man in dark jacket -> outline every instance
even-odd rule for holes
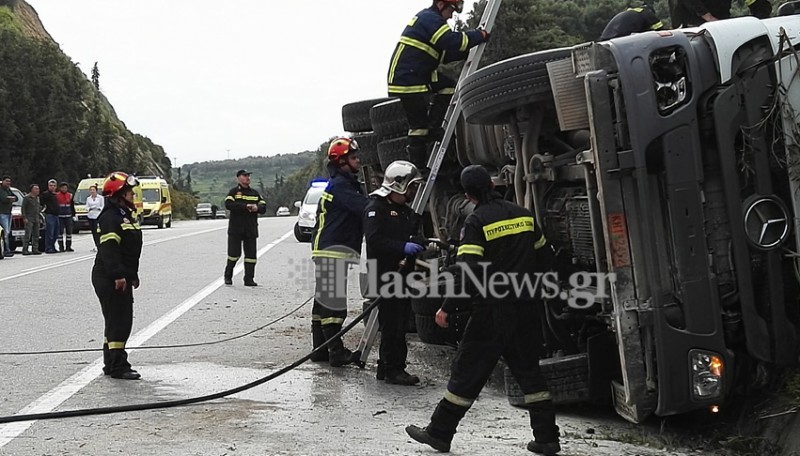
[[[55,244],[58,236],[59,224],[59,206],[56,194],[57,182],[53,179],[48,180],[48,189],[40,195],[40,203],[44,209],[45,221],[45,253],[49,254],[56,253]]]
[[[125,346],[132,330],[134,301],[132,289],[140,287],[138,271],[143,242],[141,230],[132,212],[135,208],[134,203],[133,188],[139,184],[134,176],[121,172],[114,172],[107,177],[103,184],[103,193],[106,198],[105,205],[98,219],[99,245],[92,273],[92,283],[100,302],[105,322],[103,352],[104,363],[103,372],[113,378],[128,380],[138,380],[142,376],[129,364]]]
[[[698,26],[706,22],[730,18],[731,0],[669,0],[672,27],[691,27]],[[749,8],[751,15],[761,19],[766,18],[770,16],[772,7],[769,0],[745,0],[745,5]]]
[[[225,200],[225,207],[230,213],[228,228],[228,257],[224,274],[225,285],[232,285],[232,280],[234,268],[244,248],[244,286],[257,287],[254,276],[257,257],[258,215],[266,213],[266,202],[255,189],[250,186],[250,177],[251,173],[245,170],[239,170],[236,174],[238,185],[230,190]]]
[[[652,6],[646,4],[638,7],[633,7],[619,13],[612,18],[606,26],[600,37],[601,41],[610,39],[653,30],[660,30],[665,26],[656,15]]]
[[[369,266],[377,268],[368,272],[378,278],[375,283],[380,291],[385,286],[389,277],[384,274],[398,271],[401,262],[407,255],[413,264],[413,256],[425,249],[422,245],[409,240],[418,232],[418,215],[406,204],[412,201],[422,177],[417,168],[409,161],[394,161],[385,169],[383,185],[372,193],[372,197],[364,212],[364,228]],[[381,334],[377,378],[387,383],[412,386],[419,382],[419,378],[406,372],[407,345],[405,337],[406,320],[410,312],[410,298],[380,294],[380,300],[378,316]]]
[[[456,84],[451,78],[438,73],[437,69],[440,64],[467,59],[469,49],[486,41],[489,35],[484,30],[471,30],[463,32],[453,32],[447,22],[455,12],[461,12],[464,0],[435,0],[430,7],[419,12],[406,26],[392,55],[388,75],[388,94],[400,98],[409,123],[408,140],[408,149],[411,162],[421,169],[427,166],[427,142],[439,135],[439,131]],[[433,100],[428,99],[433,93]]]
[[[32,184],[28,195],[23,198],[22,207],[22,215],[25,222],[25,232],[23,242],[23,255],[38,255],[43,253],[39,251],[39,236],[40,226],[41,206],[39,200],[39,196],[40,190],[38,184]]]
[[[3,237],[5,238],[3,244],[4,256],[10,257],[13,256],[13,249],[11,249],[11,238],[12,205],[18,199],[10,188],[12,179],[8,176],[4,176],[0,182],[0,225]]]
[[[457,254],[457,260],[462,267],[471,269],[475,277],[486,277],[487,283],[478,288],[464,280],[467,292],[473,295],[474,308],[453,362],[446,393],[435,410],[427,427],[407,426],[406,431],[416,441],[427,444],[440,451],[448,452],[458,424],[472,405],[490,376],[501,355],[523,391],[535,440],[528,443],[528,450],[538,454],[553,455],[560,451],[559,430],[550,406],[551,396],[539,368],[540,332],[533,329],[540,327],[537,309],[539,302],[534,290],[514,289],[514,280],[521,284],[524,277],[537,284],[535,274],[548,270],[552,261],[551,248],[530,211],[505,200],[493,191],[493,183],[487,171],[478,165],[470,165],[462,171],[461,182],[467,197],[476,204],[475,211],[466,218]],[[447,299],[436,315],[436,324],[446,328],[451,310]]]
[[[347,314],[347,270],[350,264],[359,259],[363,235],[362,214],[368,202],[357,179],[356,175],[361,165],[357,155],[358,145],[354,139],[344,137],[334,139],[329,146],[327,168],[330,178],[318,204],[316,222],[312,235],[312,258],[315,264],[316,291],[312,314],[312,339],[314,350],[329,339],[333,339],[327,347],[327,352],[323,350],[314,354],[312,361],[329,361],[331,366],[338,367],[351,363],[352,352],[345,348],[340,338],[333,338],[341,329]]]

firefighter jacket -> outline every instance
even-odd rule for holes
[[[388,92],[392,95],[430,92],[430,83],[438,81],[437,67],[442,63],[466,59],[468,49],[485,42],[482,33],[476,29],[463,32],[454,32],[434,6],[421,11],[406,26],[392,55],[388,76]]]
[[[544,234],[536,224],[533,214],[528,210],[510,202],[504,200],[497,194],[492,194],[488,201],[479,203],[472,214],[466,218],[457,253],[457,261],[464,267],[469,268],[478,279],[488,278],[477,286],[472,279],[465,279],[466,291],[473,296],[477,296],[476,303],[499,303],[513,301],[532,301],[536,298],[529,287],[520,289],[510,285],[491,286],[492,277],[503,278],[522,284],[526,277],[534,284],[536,280],[535,274],[549,269],[550,264],[540,264],[537,260],[549,261],[548,256],[536,254],[544,247],[549,246]],[[504,291],[509,293],[505,296],[499,296]],[[443,310],[451,311],[444,305]],[[500,293],[491,293],[492,290]]]
[[[60,191],[55,194],[58,207],[58,216],[61,218],[72,218],[75,214],[75,210],[71,192],[62,192]]]
[[[312,235],[312,258],[351,258],[360,256],[363,235],[362,214],[369,200],[364,194],[361,187],[354,174],[343,171],[330,162],[327,169],[331,177],[319,201],[316,218],[316,222]]]
[[[634,33],[639,33],[652,30],[658,30],[662,29],[664,25],[660,20],[649,8],[630,8],[614,16],[608,23],[600,36],[600,40],[607,40],[630,35]]]
[[[113,280],[125,278],[131,281],[139,281],[138,270],[143,241],[141,229],[129,207],[119,205],[115,200],[107,199],[106,204],[98,219],[98,251],[94,265],[94,273],[99,274]]]
[[[376,260],[378,279],[386,272],[398,271],[400,263],[404,256],[404,246],[417,231],[418,221],[418,215],[406,205],[400,205],[392,203],[386,197],[372,196],[364,211],[363,220],[367,258]]]
[[[266,213],[266,202],[261,197],[259,193],[251,187],[245,187],[238,185],[231,189],[225,199],[225,207],[230,213],[228,228],[228,234],[256,238],[258,237],[258,215]],[[258,208],[257,212],[250,212],[247,208],[247,204],[257,204]]]

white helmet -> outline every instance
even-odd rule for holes
[[[386,169],[384,175],[384,179],[381,187],[371,193],[371,195],[378,195],[383,197],[387,196],[392,192],[405,195],[412,184],[424,181],[422,176],[416,166],[410,162],[402,160],[398,160],[391,163]]]

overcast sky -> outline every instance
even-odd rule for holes
[[[350,102],[386,96],[386,74],[391,53],[405,25],[415,13],[431,4],[429,0],[380,1],[376,0],[215,0],[27,0],[36,9],[46,29],[65,51],[87,74],[98,61],[101,88],[130,130],[148,137],[165,148],[169,157],[180,165],[200,161],[314,150],[330,136],[342,134],[341,105]]]

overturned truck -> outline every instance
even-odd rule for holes
[[[458,86],[463,108],[456,134],[435,183],[426,218],[425,235],[456,242],[460,225],[470,209],[457,184],[462,166],[479,163],[492,171],[497,188],[508,198],[533,210],[548,239],[556,246],[559,278],[580,271],[614,277],[613,283],[592,283],[590,287],[609,290],[587,305],[576,307],[558,296],[547,301],[543,317],[546,346],[541,364],[557,402],[612,401],[619,414],[636,423],[653,414],[665,416],[721,404],[744,386],[757,383],[769,366],[797,364],[798,356],[800,227],[798,223],[800,175],[800,16],[793,15],[761,20],[749,17],[712,22],[697,28],[644,33],[607,41],[523,55],[481,68]],[[405,158],[405,120],[398,100],[378,99],[347,104],[343,109],[344,125],[361,143],[365,185],[371,190],[380,183],[382,169],[393,160]],[[420,339],[443,343],[457,341],[458,335],[434,337],[425,303],[415,304]],[[510,402],[522,401],[512,377],[506,376]]]

